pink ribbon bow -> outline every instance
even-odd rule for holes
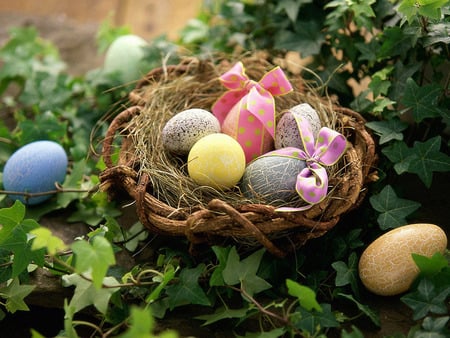
[[[239,102],[239,112],[237,141],[242,145],[247,158],[247,162],[252,159],[247,155],[251,154],[252,156],[260,150],[261,137],[261,133],[254,130],[265,129],[273,139],[275,131],[275,105],[274,96],[284,95],[292,91],[292,87],[284,73],[280,67],[276,67],[265,74],[259,82],[254,81],[249,79],[245,72],[242,62],[237,62],[233,67],[219,78],[222,84],[230,90],[226,92],[213,104],[212,111],[222,125],[227,115],[234,106]]]
[[[296,115],[295,117],[300,133],[300,135],[305,151],[294,147],[288,147],[276,150],[262,156],[278,155],[301,159],[306,161],[307,166],[297,175],[296,190],[299,195],[308,205],[299,208],[287,207],[278,208],[277,211],[300,211],[309,209],[315,204],[319,203],[326,197],[328,188],[328,175],[326,170],[322,165],[329,166],[335,164],[345,152],[346,146],[346,138],[341,134],[336,131],[326,127],[321,128],[315,141],[311,127],[308,121]]]

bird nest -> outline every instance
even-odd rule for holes
[[[311,89],[301,77],[285,70],[294,89],[290,94],[275,97],[276,117],[279,118],[282,112],[300,103],[308,103],[318,112],[322,125],[336,130],[346,136],[348,146],[338,163],[328,168],[329,184],[328,194],[324,200],[307,210],[291,212],[277,212],[277,206],[264,204],[245,198],[238,188],[223,191],[196,184],[187,173],[186,159],[171,154],[163,150],[161,132],[166,122],[177,113],[190,108],[199,108],[210,110],[215,101],[226,91],[218,78],[232,66],[233,62],[224,58],[202,60],[195,58],[186,58],[178,64],[153,69],[141,79],[129,94],[129,105],[112,120],[105,135],[102,153],[107,168],[100,175],[101,189],[107,192],[111,199],[130,199],[135,202],[138,216],[142,224],[152,233],[167,236],[185,237],[194,249],[200,243],[211,245],[224,245],[231,242],[246,247],[264,247],[273,254],[281,257],[309,240],[323,235],[337,224],[341,216],[358,207],[364,197],[367,184],[375,179],[374,168],[376,161],[375,142],[365,127],[365,121],[359,113],[335,104],[331,99],[318,95],[316,90]],[[249,78],[258,80],[275,65],[266,58],[256,54],[239,58],[244,65]]]

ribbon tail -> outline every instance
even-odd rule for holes
[[[275,131],[275,102],[273,96],[267,91],[262,88],[253,87],[249,92],[247,98],[247,110],[252,113],[255,118],[260,121],[263,128],[270,134],[273,139]]]
[[[316,163],[312,163],[309,167],[302,170],[297,176],[296,189],[297,192],[304,201],[310,204],[316,204],[322,201],[326,197],[328,188],[328,176],[326,170],[321,166]]]

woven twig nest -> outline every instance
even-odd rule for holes
[[[286,95],[275,98],[277,113],[301,103],[309,103],[320,115],[323,125],[333,128],[346,136],[348,145],[346,152],[339,162],[329,170],[329,193],[322,202],[305,211],[298,212],[277,212],[275,206],[256,203],[244,198],[238,189],[220,191],[207,187],[198,186],[186,173],[186,166],[182,159],[166,153],[162,148],[161,131],[167,121],[177,113],[190,108],[201,108],[209,111],[218,97],[226,91],[218,78],[232,66],[233,62],[225,60],[201,60],[190,57],[179,64],[154,69],[139,81],[129,96],[130,106],[115,117],[110,124],[103,143],[103,155],[107,168],[100,174],[101,188],[112,199],[125,197],[135,201],[139,220],[152,233],[167,236],[180,236],[188,239],[194,248],[199,243],[216,244],[234,243],[257,248],[263,246],[275,256],[283,256],[312,238],[323,235],[337,224],[342,215],[359,206],[364,197],[367,184],[373,180],[376,157],[374,141],[365,128],[361,115],[349,109],[341,107],[307,89],[301,77],[293,75],[286,71],[294,91]],[[274,65],[265,58],[255,55],[241,58],[249,78],[258,80]],[[112,157],[118,153],[118,160],[113,163]]]

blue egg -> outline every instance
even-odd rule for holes
[[[32,193],[40,193],[55,190],[55,182],[62,183],[64,180],[67,172],[68,160],[66,153],[62,146],[52,141],[43,140],[30,143],[18,149],[8,160],[5,165],[3,173],[3,184],[4,190],[8,191]],[[33,205],[41,203],[49,199],[51,194],[27,198],[22,195],[9,194],[9,197],[14,200],[19,200],[24,203],[29,205]]]

